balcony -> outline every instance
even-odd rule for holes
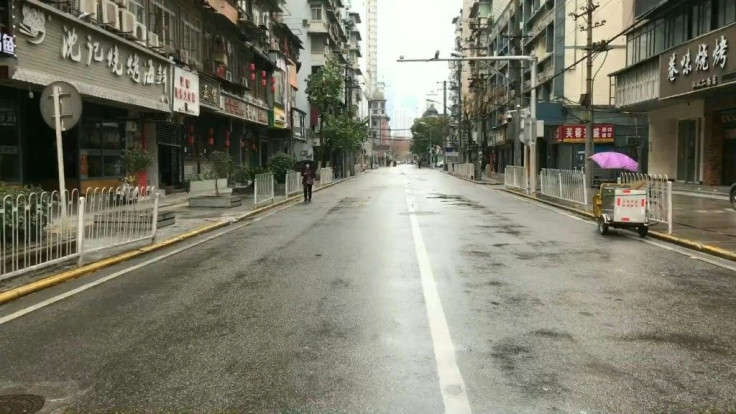
[[[553,22],[554,16],[553,10],[548,10],[539,18],[528,32],[528,37],[525,42],[525,46],[529,44],[536,40],[541,34],[545,32],[546,28]]]
[[[329,29],[327,24],[325,21],[321,20],[322,21],[310,21],[308,27],[307,32],[310,33],[329,34]]]
[[[554,74],[554,67],[550,66],[537,74],[537,85],[540,85],[546,82],[552,78]]]

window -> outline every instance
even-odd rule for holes
[[[710,31],[711,29],[711,19],[712,5],[710,0],[706,0],[700,4],[692,7],[691,10],[690,38],[694,38]]]
[[[668,33],[668,42],[667,47],[671,47],[679,45],[685,42],[688,38],[688,20],[686,15],[682,13],[669,20],[667,29]]]
[[[133,13],[136,17],[136,21],[145,25],[147,20],[146,17],[146,11],[144,6],[145,0],[128,0],[128,10]]]
[[[201,55],[201,31],[202,33],[201,21],[192,13],[181,11],[181,30],[179,47],[188,51],[190,60],[190,63],[193,59],[199,62],[202,62]]]
[[[80,179],[97,178],[113,178],[122,177],[123,173],[120,158],[124,140],[124,129],[123,124],[115,122],[85,122],[82,127],[80,141]]]
[[[311,52],[314,53],[323,53],[325,49],[325,38],[324,38],[320,36],[310,36],[311,38]]]
[[[175,7],[173,0],[151,0],[150,4],[151,8],[151,12],[149,18],[149,25],[148,29],[158,35],[160,44],[168,45],[173,47],[175,43]]]
[[[16,182],[20,181],[20,163],[18,139],[18,122],[17,111],[14,101],[0,101],[0,177],[1,181]]]
[[[312,7],[311,10],[311,20],[314,21],[322,21],[322,7]]]
[[[736,20],[736,3],[732,0],[717,0],[716,5],[717,26],[722,27],[732,23]]]
[[[274,87],[275,85],[274,99],[276,103],[283,105],[285,104],[284,99],[284,72],[280,71],[275,71],[273,75],[275,82]]]

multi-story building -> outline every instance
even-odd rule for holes
[[[64,80],[75,86],[82,96],[83,105],[80,122],[63,133],[66,184],[83,191],[88,187],[117,185],[125,172],[121,170],[120,158],[122,150],[135,146],[145,147],[158,161],[138,178],[141,184],[176,187],[208,170],[206,155],[215,150],[227,151],[240,163],[253,165],[267,163],[273,131],[286,127],[274,113],[274,100],[283,110],[284,100],[273,96],[282,92],[278,80],[289,66],[269,57],[269,50],[293,62],[298,56],[299,43],[287,34],[289,29],[279,24],[282,44],[272,44],[274,19],[280,11],[280,2],[264,0],[204,0],[196,3],[188,0],[74,0],[63,2],[43,2],[35,0],[12,0],[9,7],[0,8],[3,42],[0,64],[0,113],[2,117],[2,165],[0,180],[12,182],[40,184],[47,188],[55,188],[57,174],[53,132],[42,120],[39,105],[41,88],[55,81]]]
[[[367,70],[368,96],[372,98],[372,95],[378,88],[379,79],[378,74],[378,0],[366,0],[367,22],[366,26],[367,36]]]
[[[623,40],[619,38],[610,42],[607,49],[595,58],[594,71],[601,75],[594,82],[592,97],[586,96],[585,79],[585,64],[578,62],[586,53],[586,33],[580,30],[582,19],[576,21],[569,16],[578,13],[587,2],[559,0],[518,0],[498,2],[476,0],[470,9],[469,23],[471,34],[465,55],[532,55],[536,57],[537,119],[544,122],[537,145],[537,166],[553,168],[582,168],[584,164],[585,114],[587,100],[591,98],[594,109],[593,130],[596,152],[616,149],[640,159],[641,142],[631,138],[643,134],[641,117],[622,113],[613,107],[612,87],[604,75],[623,66],[624,58]],[[468,111],[475,120],[475,137],[480,144],[487,143],[491,150],[484,148],[483,164],[490,163],[500,172],[507,165],[523,163],[523,147],[518,138],[523,125],[521,119],[528,114],[531,86],[531,66],[527,63],[520,64],[502,60],[472,65],[471,77],[461,79],[471,87]],[[593,12],[593,42],[607,41],[626,28],[622,21],[605,17],[624,15],[625,1],[605,2]],[[506,4],[500,11],[499,3]]]
[[[390,143],[391,136],[390,127],[390,118],[386,112],[386,97],[379,82],[378,88],[374,93],[369,102],[370,118],[370,145],[372,158],[371,159],[374,164],[385,165],[391,150]]]
[[[361,22],[360,13],[352,11],[348,13],[349,18],[346,21],[346,29],[349,35],[349,39],[347,47],[348,52],[347,59],[348,60],[346,85],[348,96],[348,102],[346,102],[351,112],[356,118],[361,119],[368,114],[361,114],[361,104],[363,101],[363,89],[361,85],[363,74],[360,63],[362,56],[362,36],[358,26]]]
[[[302,67],[298,75],[298,84],[303,86],[297,91],[295,101],[296,107],[308,113],[304,125],[306,132],[307,140],[302,143],[297,143],[295,150],[299,158],[312,159],[314,147],[318,147],[320,143],[316,130],[319,126],[320,113],[317,108],[309,104],[306,88],[307,80],[310,75],[320,70],[325,64],[327,58],[331,56],[343,65],[347,65],[347,57],[345,48],[348,44],[348,38],[343,17],[344,11],[344,6],[341,0],[286,0],[286,6],[291,13],[291,18],[300,25],[298,36],[304,46],[304,52],[300,58]]]
[[[667,174],[672,179],[709,185],[731,185],[736,179],[736,101],[734,97],[736,70],[731,48],[736,41],[736,2],[729,0],[654,1],[650,0],[634,0],[631,12],[623,14],[623,26],[633,26],[626,36],[626,68],[612,74],[616,82],[615,106],[623,110],[647,114],[648,144],[644,146],[650,173]]]

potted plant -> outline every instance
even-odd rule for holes
[[[123,150],[121,156],[121,160],[125,173],[121,187],[116,190],[116,195],[120,198],[127,200],[137,197],[139,190],[137,183],[137,175],[153,165],[154,159],[152,155],[146,150],[139,146],[136,146],[130,149]]]
[[[285,153],[278,153],[273,155],[273,156],[269,162],[269,170],[273,173],[275,181],[277,185],[276,192],[281,193],[284,185],[287,172],[292,170],[297,161],[293,156]]]
[[[194,182],[190,183],[190,189],[194,190],[194,183],[201,185],[211,184],[215,194],[214,196],[209,195],[189,196],[189,207],[222,207],[226,208],[241,205],[242,201],[240,197],[232,195],[232,190],[227,187],[228,176],[234,171],[233,161],[228,153],[220,151],[214,151],[209,154],[209,159],[211,166],[211,172],[204,178],[209,178],[200,182]]]

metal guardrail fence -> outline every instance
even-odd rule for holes
[[[588,205],[588,188],[586,184],[585,173],[581,170],[542,169],[540,178],[541,193],[546,196],[576,203],[584,205]]]
[[[285,177],[285,196],[287,197],[293,194],[299,193],[301,190],[301,185],[300,180],[301,176],[299,172],[295,171],[288,171]]]
[[[157,231],[158,201],[159,196],[154,187],[137,187],[126,186],[117,188],[97,188],[88,190],[83,197],[76,191],[30,193],[4,197],[0,212],[2,224],[2,237],[0,241],[0,280],[43,268],[64,261],[77,258],[80,265],[83,261],[85,253],[93,252],[134,242],[154,239]]]
[[[463,178],[470,179],[474,179],[475,171],[475,165],[471,163],[465,163],[461,164],[454,164],[452,174]]]
[[[668,229],[668,234],[672,234],[672,227],[673,223],[672,216],[673,212],[672,203],[672,183],[665,174],[653,174],[631,173],[622,172],[617,180],[621,183],[630,183],[638,181],[646,181],[648,188],[648,201],[649,219],[655,222],[666,224]]]
[[[321,168],[320,171],[320,186],[324,186],[326,184],[332,183],[333,179],[333,172],[331,167],[326,167],[328,168]]]
[[[516,188],[524,190],[528,190],[528,185],[525,168],[524,166],[506,166],[505,169],[504,179],[504,183],[506,187]]]
[[[257,207],[262,204],[273,202],[274,198],[274,177],[272,173],[257,174],[254,181],[254,206]]]

